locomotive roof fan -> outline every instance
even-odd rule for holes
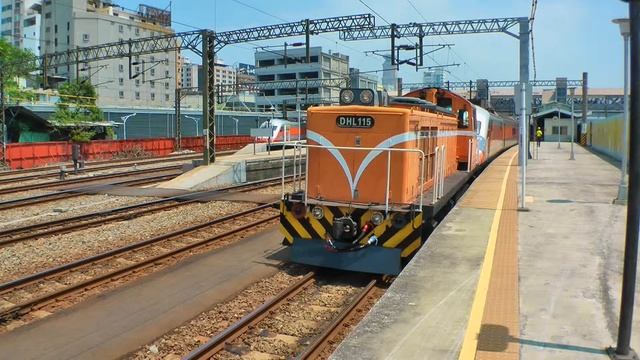
[[[377,91],[367,88],[345,88],[340,91],[339,101],[340,105],[354,105],[377,106],[386,106],[388,102],[388,97],[386,91]]]

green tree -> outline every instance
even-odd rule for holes
[[[97,94],[93,85],[89,82],[85,80],[62,84],[58,89],[60,99],[56,105],[56,110],[50,119],[62,125],[72,125],[70,133],[70,139],[75,142],[89,142],[97,133],[91,130],[91,123],[102,122],[104,118],[101,109],[96,105],[97,98]]]
[[[100,108],[96,105],[97,95],[95,89],[91,83],[87,81],[82,81],[78,82],[70,82],[61,85],[58,89],[60,100],[56,105],[56,110],[51,119],[62,124],[75,124],[80,126],[84,123],[97,122],[103,121],[103,114]]]
[[[30,79],[34,77],[32,74],[37,68],[37,57],[29,50],[17,48],[4,39],[0,38],[0,72],[3,78],[5,94],[7,97],[7,102],[16,103],[22,100],[32,100],[36,96],[31,90],[20,89],[18,85],[18,78]]]

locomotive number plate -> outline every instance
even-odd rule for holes
[[[338,127],[343,128],[373,128],[375,121],[371,116],[338,116],[336,119],[336,123]]]

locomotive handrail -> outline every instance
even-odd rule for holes
[[[345,150],[368,151],[374,151],[387,152],[387,176],[386,183],[385,206],[385,213],[388,213],[389,209],[390,176],[390,162],[391,152],[406,152],[417,153],[420,157],[420,204],[419,211],[422,211],[422,207],[424,202],[424,169],[425,153],[419,149],[382,148],[378,147],[373,148],[365,147],[328,146],[307,144],[297,141],[293,143],[294,148],[300,148],[300,162],[302,155],[302,148],[313,148],[328,149]],[[305,181],[304,198],[305,206],[308,205],[308,170],[309,162],[307,158],[305,162]],[[284,199],[284,184],[283,182],[282,195]],[[283,151],[283,163],[284,161],[284,149]],[[283,164],[283,178],[284,176],[284,166]],[[308,151],[306,153],[308,156]]]

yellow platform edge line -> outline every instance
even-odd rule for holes
[[[481,327],[489,286],[491,276],[499,226],[502,214],[502,209],[505,197],[508,177],[511,170],[511,166],[518,153],[516,151],[511,158],[507,169],[503,177],[500,194],[497,203],[492,224],[490,230],[490,234],[474,298],[467,327],[459,355],[458,360],[473,360],[475,359],[478,342],[478,338]]]

